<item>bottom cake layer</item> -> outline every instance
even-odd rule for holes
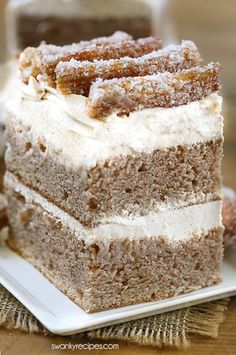
[[[5,180],[5,187],[9,205],[8,211],[11,230],[11,236],[8,242],[10,246],[35,266],[58,288],[86,311],[91,312],[144,302],[164,299],[220,282],[220,270],[223,252],[222,241],[222,229],[220,221],[213,229],[207,214],[205,219],[209,223],[202,228],[198,226],[198,232],[190,232],[188,237],[173,239],[164,235],[131,237],[127,229],[127,236],[114,238],[111,234],[100,238],[93,237],[89,242],[89,236],[84,236],[76,230],[77,221],[71,222],[72,218],[58,208],[54,209],[47,201],[31,190],[16,182],[15,178],[7,174]],[[214,208],[219,209],[220,205],[214,204]],[[209,213],[215,212],[209,208]],[[165,223],[174,223],[172,220]],[[194,226],[194,215],[192,223]]]

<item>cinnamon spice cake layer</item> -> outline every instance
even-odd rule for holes
[[[81,96],[72,96],[61,98],[49,93],[46,99],[38,101],[20,99],[12,104],[7,123],[6,134],[8,145],[6,156],[7,169],[16,175],[23,184],[37,191],[43,196],[86,225],[93,225],[117,215],[144,215],[149,212],[181,207],[205,202],[219,198],[221,187],[221,167],[223,123],[221,113],[221,98],[216,94],[212,94],[203,99],[173,108],[164,108],[146,109],[132,113],[128,116],[119,117],[113,114],[104,122],[92,119],[86,113],[86,99]]]
[[[58,288],[86,311],[91,312],[143,302],[159,300],[195,290],[221,281],[220,270],[222,259],[222,244],[221,201],[213,201],[200,205],[196,205],[175,210],[148,214],[143,217],[132,218],[124,217],[110,223],[104,224],[92,229],[86,229],[76,220],[36,193],[23,185],[11,174],[7,173],[5,177],[5,188],[8,199],[9,207],[8,211],[11,229],[11,237],[8,241],[9,245],[41,271]]]

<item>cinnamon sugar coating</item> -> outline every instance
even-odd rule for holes
[[[27,83],[29,76],[33,76],[48,86],[55,88],[62,95],[74,94],[87,96],[87,110],[90,117],[99,119],[115,112],[119,115],[128,114],[133,111],[155,107],[171,107],[181,105],[193,101],[201,99],[207,95],[220,89],[219,74],[221,67],[218,63],[211,63],[204,67],[200,67],[201,57],[195,44],[191,41],[184,41],[179,45],[172,45],[162,48],[162,44],[159,39],[151,37],[134,40],[125,32],[116,32],[112,36],[99,38],[66,46],[58,46],[42,44],[36,48],[27,48],[21,55],[19,62],[23,81]]]
[[[94,60],[93,62],[85,61],[79,61],[72,59],[69,61],[59,63],[56,68],[57,88],[62,94],[79,94],[87,96],[91,85],[97,78],[107,79],[127,77],[145,76],[167,71],[174,72],[182,69],[186,69],[200,64],[201,58],[197,48],[192,41],[182,41],[181,45],[172,45],[168,46],[163,49],[147,54],[137,58],[125,57],[117,59],[103,60]]]
[[[20,65],[22,69],[23,77],[23,81],[28,81],[29,73],[35,77],[39,74],[43,74],[43,79],[50,85],[54,87],[57,86],[55,82],[56,78],[55,70],[58,63],[68,61],[73,58],[74,59],[80,61],[106,60],[120,58],[127,56],[132,57],[138,57],[162,48],[162,42],[157,38],[150,37],[146,38],[142,38],[137,40],[128,39],[124,39],[120,41],[112,41],[107,38],[107,42],[96,42],[95,40],[87,42],[82,42],[76,45],[61,47],[61,52],[53,54],[51,52],[51,47],[58,49],[58,47],[43,44],[37,49],[29,48],[24,51],[24,55],[21,56]],[[25,66],[24,58],[28,55],[32,57],[31,61],[29,65]],[[23,69],[26,67],[31,70],[27,71]]]
[[[66,56],[76,53],[82,49],[86,48],[112,44],[115,43],[120,43],[123,41],[128,41],[132,40],[132,36],[127,33],[120,31],[116,31],[112,36],[106,37],[102,37],[93,39],[89,41],[81,41],[81,42],[63,46],[58,46],[51,44],[47,44],[43,42],[37,47],[27,47],[21,54],[19,60],[19,68],[21,72],[22,80],[27,83],[30,75],[36,77],[37,75],[46,71],[46,68],[49,63],[57,61],[57,63],[61,60]]]
[[[171,107],[186,104],[192,101],[199,100],[211,93],[220,90],[219,74],[222,66],[218,63],[210,63],[203,67],[197,67],[186,70],[182,70],[175,73],[166,72],[143,77],[125,78],[106,80],[98,80],[91,86],[87,106],[87,111],[90,117],[95,118],[100,118],[108,115],[115,111],[120,115],[125,114],[129,114],[130,112],[146,108],[161,107]]]

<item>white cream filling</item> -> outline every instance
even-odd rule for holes
[[[29,86],[21,85],[21,94],[24,98],[19,98],[9,103],[9,109],[25,124],[32,127],[32,138],[36,143],[39,137],[43,137],[48,149],[63,152],[62,158],[64,163],[79,167],[92,168],[98,163],[114,157],[132,155],[143,153],[150,153],[157,149],[163,149],[180,145],[189,145],[205,142],[223,137],[223,119],[221,115],[222,98],[216,93],[212,94],[201,100],[177,107],[167,108],[154,108],[137,111],[121,117],[114,113],[102,120],[93,119],[88,116],[86,110],[86,98],[80,95],[61,95],[54,90],[46,87],[31,77]]]
[[[176,242],[190,238],[196,234],[200,235],[218,227],[222,227],[221,216],[222,205],[221,201],[213,201],[203,204],[195,205],[179,209],[156,213],[151,213],[145,216],[133,217],[123,217],[117,216],[107,219],[106,223],[102,224],[97,227],[90,229],[86,229],[75,219],[42,197],[38,194],[19,183],[12,174],[7,173],[7,185],[9,185],[15,190],[23,195],[29,203],[33,202],[39,204],[46,211],[73,230],[75,234],[79,239],[84,238],[87,244],[93,243],[97,240],[109,240],[119,238],[133,238],[137,239],[145,237],[151,237],[162,236],[168,238],[172,241]]]

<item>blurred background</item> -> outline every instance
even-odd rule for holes
[[[219,61],[223,66],[223,84],[225,127],[225,155],[223,164],[224,176],[224,184],[236,188],[236,81],[236,72],[235,68],[236,52],[236,0],[230,0],[145,0],[8,0],[0,0],[0,62],[3,62],[15,55],[15,51],[29,45],[37,45],[42,39],[49,43],[61,44],[75,42],[109,34],[120,29],[131,33],[135,38],[153,35],[161,37],[166,44],[184,39],[191,39],[196,43],[205,61]]]

